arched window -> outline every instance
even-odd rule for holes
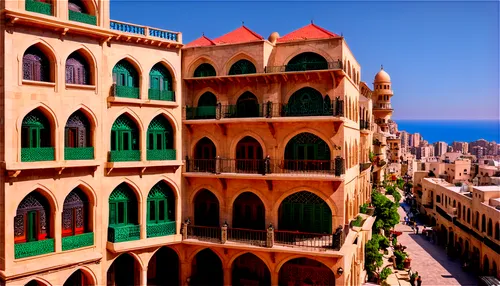
[[[313,88],[309,87],[305,87],[293,93],[289,99],[287,104],[283,108],[284,116],[313,116],[332,115],[332,111],[330,103],[325,104],[323,97],[320,92]]]
[[[301,133],[293,137],[287,144],[285,150],[285,160],[330,160],[330,150],[328,145],[322,139],[315,135],[311,133],[305,132],[306,133]]]
[[[467,210],[467,223],[471,223],[471,215],[469,207]]]
[[[42,112],[37,108],[26,115],[23,120],[21,130],[21,162],[46,161],[51,161],[55,160],[54,149],[52,146],[51,137],[51,130],[49,122]]]
[[[126,183],[122,183],[113,190],[109,197],[109,218],[108,237],[108,241],[113,242],[118,242],[136,240],[140,238],[140,227],[138,224],[138,209],[136,197],[134,193]]]
[[[149,99],[171,101],[175,101],[173,89],[173,83],[171,74],[165,66],[159,63],[154,65],[149,74],[150,82],[149,91],[148,95]]]
[[[202,63],[204,64],[199,65],[194,72],[194,77],[207,77],[216,76],[216,72],[213,66],[207,63]]]
[[[39,13],[47,15],[52,15],[52,6],[51,1],[47,0],[27,0],[29,1],[25,1],[25,9],[28,11]]]
[[[73,84],[86,85],[90,85],[90,79],[89,66],[87,62],[84,57],[77,52],[73,52],[68,58],[66,62],[66,83]]]
[[[113,81],[115,84],[115,96],[121,97],[132,98],[139,98],[139,77],[136,69],[131,63],[126,60],[121,60],[114,66],[113,71]]]
[[[316,233],[332,233],[332,214],[330,208],[323,199],[312,193],[305,191],[301,191],[287,197],[281,204],[279,208],[279,229],[282,230],[296,231]]]
[[[235,117],[239,118],[250,117],[258,117],[262,116],[262,113],[259,107],[258,101],[256,97],[253,93],[247,91],[240,96],[237,101],[236,108],[236,113],[235,115],[229,114],[229,116],[225,115],[223,116],[226,117]]]
[[[198,102],[198,106],[196,109],[196,113],[195,118],[200,119],[215,119],[216,117],[216,112],[217,98],[213,93],[209,92],[205,92],[199,99]]]
[[[481,230],[482,232],[486,232],[486,218],[484,214],[482,214],[481,225]]]
[[[87,275],[81,270],[79,269],[73,273],[64,283],[63,286],[88,286],[93,285],[91,281],[92,281],[92,279],[87,277]]]
[[[198,192],[195,197],[194,202],[194,220],[195,225],[200,226],[219,226],[219,202],[216,196],[208,190],[204,189]]]
[[[493,234],[493,227],[491,217],[489,220],[488,218],[487,230],[487,234],[488,236],[492,236]]]
[[[263,153],[262,148],[258,141],[250,136],[246,136],[237,143],[236,150],[236,164],[237,172],[246,173],[257,173],[263,171]]]
[[[74,21],[76,21],[92,25],[96,25],[97,23],[97,19],[95,15],[91,15],[81,0],[69,0],[68,2],[69,16],[69,20]]]
[[[253,63],[248,60],[244,59],[241,59],[232,65],[229,71],[228,75],[233,75],[248,74],[252,74],[256,73],[256,69]]]
[[[147,200],[147,237],[155,237],[176,234],[175,213],[175,197],[172,190],[165,182],[161,181],[154,186],[149,192]]]
[[[51,212],[50,207],[46,199],[40,193],[33,191],[24,198],[17,207],[16,215],[14,218],[14,229],[15,255],[15,259],[43,254],[47,253],[54,252],[54,240],[49,238],[51,234],[51,224]]]
[[[298,55],[291,59],[286,66],[285,71],[288,72],[298,71],[317,70],[321,70],[328,69],[328,63],[325,58],[318,54],[311,52],[306,52]]]
[[[64,202],[62,218],[62,251],[93,245],[93,233],[89,232],[89,212],[91,211],[88,200],[86,196],[81,189],[75,188],[69,193]],[[78,237],[71,237],[76,236]]]
[[[265,208],[261,200],[258,196],[253,193],[249,192],[244,192],[238,196],[233,205],[233,228],[240,228],[261,230],[265,229]]]
[[[86,160],[94,158],[94,149],[91,142],[91,131],[90,124],[86,116],[80,111],[75,111],[69,118],[66,124],[65,129],[65,160]]]
[[[174,149],[174,142],[173,131],[171,126],[168,120],[162,115],[158,115],[153,119],[149,125],[147,133],[147,160],[176,160],[176,152]]]
[[[216,150],[215,144],[208,138],[205,137],[198,141],[195,147],[194,154],[194,160],[193,164],[189,165],[188,171],[201,172],[215,172],[215,160],[217,155]]]
[[[50,79],[51,67],[49,59],[45,55],[39,48],[35,46],[30,46],[25,52],[23,56],[23,79],[26,80],[48,82],[52,81]]]
[[[139,140],[139,134],[138,129],[135,123],[126,115],[122,114],[121,116],[117,118],[112,127],[111,134],[111,145],[110,160],[111,162],[124,161],[140,161]]]

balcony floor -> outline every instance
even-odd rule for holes
[[[343,181],[345,175],[337,176],[333,174],[309,173],[275,173],[277,174],[272,173],[264,175],[260,174],[236,173],[221,173],[217,174],[213,173],[193,172],[184,172],[183,175],[185,177],[211,178],[232,179],[239,179],[262,180],[297,180],[328,181]]]

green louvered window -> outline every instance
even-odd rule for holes
[[[194,77],[205,77],[216,76],[216,72],[213,66],[207,63],[202,63],[204,64],[199,65],[194,72]]]
[[[175,100],[172,84],[172,78],[170,73],[164,65],[158,63],[158,64],[154,65],[149,74],[150,84],[148,94],[148,98],[154,100],[176,101]]]
[[[279,211],[279,229],[284,230],[317,233],[326,233],[331,234],[332,220],[332,215],[329,206],[320,197],[310,192],[302,191],[291,195],[284,200],[280,206]]]
[[[328,145],[322,139],[315,135],[310,133],[305,132],[297,135],[290,140],[286,146],[285,151],[285,159],[294,160],[330,160],[330,150]]]
[[[251,74],[252,74],[256,73],[256,69],[253,63],[245,59],[242,59],[233,64],[230,69],[228,74],[231,75]]]
[[[116,85],[115,95],[119,97],[134,98],[139,98],[139,77],[137,72],[133,65],[129,62],[125,60],[122,60],[117,63],[113,69],[113,81]]]
[[[140,161],[139,140],[139,133],[135,123],[127,116],[124,114],[117,118],[112,127],[111,134],[111,155],[110,161]]]
[[[309,52],[305,52],[307,53],[302,53],[296,56],[290,60],[286,66],[285,71],[288,72],[300,71],[315,70],[321,70],[328,69],[328,63],[324,57],[315,53]]]
[[[54,149],[51,145],[51,134],[50,125],[47,119],[40,110],[37,109],[27,114],[23,120],[21,130],[21,162],[50,161],[55,160]]]
[[[109,218],[108,241],[113,242],[118,242],[136,240],[140,238],[140,227],[138,224],[138,211],[136,198],[133,192],[126,183],[123,183],[114,189],[109,198]]]
[[[156,184],[151,190],[148,195],[147,204],[147,237],[154,237],[175,234],[175,198],[171,189],[166,183],[162,181]]]
[[[147,135],[147,160],[176,160],[176,153],[173,147],[173,131],[171,126],[168,120],[162,115],[157,115],[151,122],[148,128]]]

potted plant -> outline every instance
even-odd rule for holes
[[[415,282],[418,276],[419,276],[418,273],[419,272],[414,272],[416,273],[412,273],[410,276],[410,282],[411,286],[415,286]]]
[[[380,274],[379,277],[378,281],[380,285],[381,282],[386,280],[391,273],[392,275],[392,270],[389,268],[387,267],[383,269]]]
[[[409,257],[406,257],[403,261],[404,268],[406,269],[410,268],[411,260],[412,259],[408,256]]]

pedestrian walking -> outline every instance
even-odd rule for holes
[[[419,232],[419,228],[420,227],[416,226],[416,233],[418,236]]]
[[[421,286],[422,284],[422,280],[421,276],[418,276],[417,281],[417,286]]]

